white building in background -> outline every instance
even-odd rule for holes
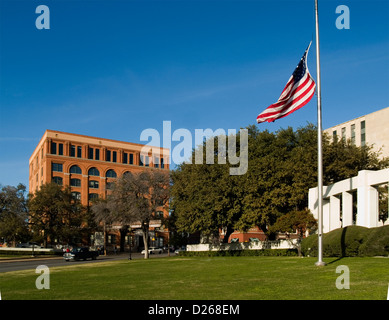
[[[389,219],[384,222],[379,220],[379,195],[378,186],[384,185],[388,189],[389,175],[389,168],[377,171],[367,170],[358,171],[358,176],[340,181],[328,186],[323,186],[323,232],[326,233],[335,229],[352,225],[356,225],[370,228],[385,225],[389,225]],[[318,187],[309,189],[308,207],[316,219],[318,219]],[[353,206],[355,196],[357,201],[356,213]]]
[[[378,186],[389,188],[389,168],[377,171],[365,170],[358,172],[358,176],[340,181],[328,186],[323,186],[323,232],[326,233],[335,229],[352,225],[356,225],[366,227],[376,227],[389,224],[389,218],[384,223],[379,216],[379,193]],[[380,110],[343,123],[324,130],[332,139],[340,139],[349,140],[357,146],[373,145],[373,151],[381,151],[381,157],[389,157],[389,107]],[[308,206],[317,220],[318,218],[318,187],[309,189],[309,195]]]
[[[360,146],[368,145],[373,146],[373,150],[382,152],[381,157],[389,157],[389,107],[385,108],[377,111],[360,117],[326,129],[324,132],[334,139],[343,139],[347,140],[350,139],[355,145]]]

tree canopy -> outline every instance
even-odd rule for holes
[[[46,246],[48,242],[53,243],[56,238],[59,242],[72,243],[74,238],[79,238],[82,230],[82,224],[84,221],[86,212],[85,208],[81,205],[80,201],[73,199],[70,189],[70,187],[62,187],[55,183],[48,183],[43,185],[34,194],[30,194],[30,197],[28,205],[29,209],[31,229],[35,231],[36,236],[41,235]]]
[[[17,187],[7,186],[2,187],[0,193],[0,238],[2,238],[9,242],[13,242],[14,244],[19,241],[24,241],[29,240],[27,220],[27,205],[26,188],[23,184],[19,184]]]
[[[156,217],[158,209],[167,208],[169,197],[169,172],[161,170],[156,170],[151,169],[134,173],[129,172],[116,180],[111,194],[109,194],[106,201],[101,201],[97,202],[92,206],[92,210],[95,214],[95,218],[99,222],[117,223],[123,226],[134,224],[140,224],[143,236],[145,247],[145,258],[148,259],[148,247],[149,229],[150,221]]]
[[[272,236],[272,230],[268,228],[275,223],[279,217],[293,211],[304,211],[308,205],[308,189],[317,186],[317,128],[310,123],[294,131],[291,127],[273,133],[268,131],[259,131],[258,126],[248,126],[248,169],[246,174],[234,176],[229,175],[230,164],[217,164],[217,147],[215,143],[215,164],[192,164],[184,163],[172,172],[172,207],[175,217],[177,230],[183,232],[191,232],[199,231],[206,235],[218,234],[221,230],[225,231],[224,241],[228,241],[228,237],[233,230],[246,231],[253,226],[257,226],[269,236]],[[357,147],[349,141],[340,140],[332,142],[327,135],[323,138],[323,149],[324,184],[330,184],[357,174],[359,170],[368,169],[380,169],[388,166],[388,159],[380,160],[377,153],[372,152],[372,147]]]

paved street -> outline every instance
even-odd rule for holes
[[[0,260],[0,273],[8,272],[12,271],[34,269],[40,265],[45,265],[50,268],[50,267],[65,266],[78,264],[93,263],[97,263],[118,260],[125,259],[129,259],[129,253],[125,253],[123,254],[113,254],[105,256],[99,256],[96,260],[76,261],[71,261],[67,262],[61,257],[50,257],[44,258],[40,257],[34,258],[24,258],[19,259],[17,258],[8,260],[6,259]],[[150,255],[151,259],[167,257],[169,255],[166,253],[160,254]],[[132,253],[132,259],[143,259],[144,255],[139,253]],[[174,256],[174,253],[171,253],[171,256]]]

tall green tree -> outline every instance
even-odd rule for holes
[[[26,188],[23,184],[19,184],[17,187],[7,186],[2,187],[0,193],[0,238],[4,238],[8,242],[15,244],[20,241],[24,242],[30,240],[27,221],[28,214],[27,205]]]
[[[228,236],[232,230],[246,231],[253,226],[257,226],[271,238],[275,235],[270,227],[282,216],[293,211],[304,211],[308,205],[308,189],[317,186],[317,127],[310,124],[295,130],[291,128],[283,129],[273,133],[268,131],[259,131],[258,126],[248,126],[248,168],[247,173],[240,176],[229,176],[229,164],[218,164],[216,159],[217,149],[215,148],[215,164],[211,165],[199,164],[182,164],[173,172],[172,201],[175,212],[177,230],[190,232],[199,231],[205,234],[217,233],[221,230],[229,230],[224,234]],[[380,169],[388,166],[388,159],[380,160],[377,153],[374,153],[370,147],[357,147],[349,141],[331,141],[326,135],[323,140],[323,150],[324,184],[328,184],[345,179],[357,174],[359,170],[368,169]]]
[[[233,231],[234,231],[235,225],[242,213],[242,190],[239,186],[239,176],[230,175],[230,170],[231,166],[228,161],[229,156],[227,150],[225,156],[226,160],[224,164],[219,164],[219,138],[215,137],[214,150],[213,148],[214,164],[207,164],[207,151],[206,142],[197,148],[203,148],[203,162],[200,164],[192,164],[184,163],[178,166],[176,170],[172,172],[171,208],[174,213],[176,228],[178,232],[186,232],[193,233],[200,231],[203,238],[212,241],[219,241],[219,235],[220,231],[224,236],[222,241],[226,242]],[[195,163],[195,156],[196,150],[194,150],[192,157],[192,163]],[[240,145],[238,135],[236,144]]]
[[[49,183],[44,185],[34,194],[30,194],[28,204],[30,216],[30,224],[36,236],[40,234],[46,247],[49,241],[52,245],[55,239],[62,243],[72,243],[74,238],[78,238],[82,229],[82,224],[84,221],[86,209],[81,204],[79,200],[73,199],[71,192],[70,187],[62,187],[55,183]]]

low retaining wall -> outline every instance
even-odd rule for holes
[[[0,247],[0,254],[15,254],[19,255],[28,254],[32,254],[32,248],[27,248],[9,247]],[[34,254],[54,254],[59,250],[55,250],[51,248],[34,248]]]
[[[187,251],[211,251],[234,250],[251,250],[274,249],[295,249],[297,245],[297,239],[292,239],[290,240],[263,241],[256,242],[242,243],[223,243],[218,245],[210,244],[197,244],[187,245]]]

